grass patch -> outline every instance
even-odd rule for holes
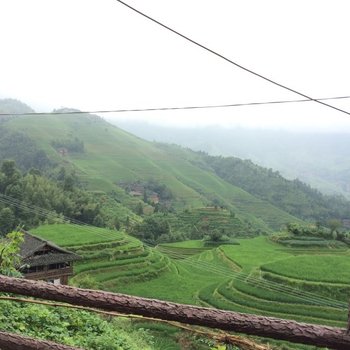
[[[302,256],[291,257],[274,262],[262,265],[261,270],[284,276],[302,280],[324,282],[350,284],[350,260],[349,256],[345,256],[325,255],[321,256],[315,255],[311,256],[306,255]]]
[[[53,242],[60,246],[64,247],[73,246],[78,246],[99,243],[103,243],[113,241],[117,241],[122,239],[126,236],[122,233],[117,231],[94,227],[88,226],[82,226],[70,224],[56,224],[52,225],[44,225],[30,231],[34,234],[42,238]]]

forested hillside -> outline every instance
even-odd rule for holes
[[[77,220],[98,226],[107,225],[102,216],[99,204],[91,195],[75,186],[74,181],[74,177],[66,173],[64,168],[57,174],[57,178],[52,180],[42,176],[38,170],[33,169],[26,174],[22,174],[16,167],[14,161],[5,161],[1,164],[0,171],[0,236],[10,232],[17,227],[32,228],[43,222],[53,223],[66,221],[65,217]],[[29,204],[29,208],[25,206]]]
[[[277,170],[285,177],[289,179],[298,179],[325,193],[331,194],[336,193],[350,197],[350,165],[349,161],[350,153],[350,139],[348,133],[325,131],[317,133],[310,131],[295,132],[280,130],[241,128],[228,128],[217,126],[194,128],[178,128],[156,125],[144,122],[125,120],[112,121],[111,122],[138,136],[151,141],[173,143],[188,147],[194,150],[207,152],[211,155],[233,156],[243,159],[249,159],[261,166]]]
[[[335,196],[325,195],[308,185],[298,180],[288,180],[281,176],[279,172],[259,166],[248,160],[243,160],[233,157],[218,157],[201,154],[206,162],[215,172],[219,176],[230,183],[243,189],[257,197],[266,201],[282,209],[290,214],[308,221],[320,222],[324,224],[329,220],[335,218],[348,218],[350,215],[350,202],[341,196]]]

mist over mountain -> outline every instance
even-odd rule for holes
[[[174,143],[193,149],[207,152],[211,155],[233,156],[245,159],[249,159],[258,164],[278,171],[285,177],[291,179],[297,178],[317,188],[325,193],[338,193],[350,198],[350,135],[346,133],[336,133],[332,132],[314,133],[309,131],[301,132],[294,132],[282,130],[274,130],[239,128],[226,128],[218,126],[191,128],[178,128],[154,125],[145,122],[135,121],[110,121],[122,128],[136,135],[151,141]]]
[[[7,99],[0,99],[0,113],[29,113],[34,112],[34,110],[26,104],[18,100],[10,98],[5,98]]]

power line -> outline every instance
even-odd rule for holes
[[[241,69],[268,82],[291,92],[299,95],[309,100],[320,104],[343,113],[350,115],[350,112],[313,98],[307,95],[287,86],[267,77],[252,70],[234,61],[212,49],[187,36],[168,26],[152,17],[124,2],[120,0],[114,0],[122,5],[153,22],[171,32],[177,35],[212,54]]]
[[[329,97],[313,99],[314,100],[306,99],[283,100],[267,101],[258,102],[238,103],[227,104],[211,105],[203,105],[171,107],[140,108],[128,109],[97,110],[89,111],[80,111],[76,110],[45,112],[38,112],[16,113],[0,113],[0,116],[29,116],[60,115],[68,115],[91,114],[102,114],[115,113],[138,112],[165,111],[180,110],[210,109],[240,107],[248,106],[269,105],[277,104],[298,103],[320,101],[331,100],[335,100],[350,99],[350,96],[338,96],[334,97]]]

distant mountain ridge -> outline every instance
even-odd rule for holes
[[[0,99],[0,113],[27,113],[34,112],[34,110],[30,107],[24,103],[20,101],[15,99],[8,98],[6,99]]]

